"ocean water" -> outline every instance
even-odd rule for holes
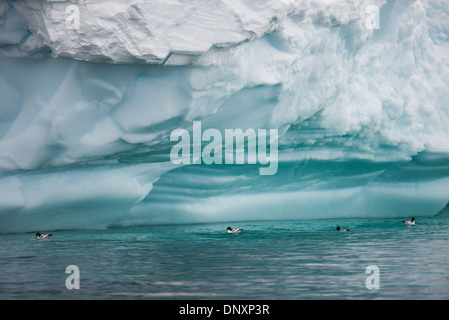
[[[0,235],[0,299],[162,299],[166,300],[235,299],[303,300],[312,299],[449,299],[449,219],[447,214],[428,218],[417,218],[415,227],[404,227],[400,219],[358,219],[279,221],[149,226],[110,229],[95,231],[53,231],[53,237],[47,240],[39,240],[29,233]],[[65,272],[68,265],[76,265],[79,269],[79,289],[68,289],[65,282],[72,274]],[[228,225],[245,229],[241,234],[227,234],[225,230]],[[352,229],[348,232],[335,231],[336,225]],[[378,276],[378,289],[366,285],[374,283],[373,276]],[[373,265],[378,267],[378,273],[370,273],[366,268]]]

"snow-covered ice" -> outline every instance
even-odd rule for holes
[[[0,232],[34,231],[40,229],[104,228],[110,225],[173,223],[269,219],[295,219],[341,217],[398,217],[436,214],[449,201],[449,3],[445,1],[282,1],[276,0],[254,1],[161,1],[23,1],[0,3]],[[177,166],[170,162],[171,132],[177,128],[192,130],[192,121],[201,121],[203,129],[279,129],[279,167],[273,176],[259,176],[259,167],[252,165],[214,165],[196,164]],[[366,28],[366,7],[373,4],[379,7],[380,29]],[[79,29],[67,28],[68,5],[79,7]]]

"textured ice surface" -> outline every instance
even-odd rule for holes
[[[15,2],[5,16],[5,26],[15,24],[16,37],[5,43],[15,45],[1,50],[3,55],[16,56],[44,56],[72,58],[77,60],[119,62],[144,62],[161,63],[168,59],[168,63],[183,64],[213,48],[226,48],[256,39],[278,28],[288,16],[308,17],[325,26],[332,26],[360,19],[366,6],[375,3],[382,4],[384,0],[368,1],[348,1],[330,0],[312,1],[290,0],[234,0],[230,1],[214,0],[189,0],[143,0],[113,1],[106,0],[88,1],[71,1],[23,0]],[[72,11],[67,7],[76,4],[80,23],[76,30],[67,28],[67,18],[71,24]],[[0,6],[0,13],[6,10],[6,4]],[[27,28],[31,34],[24,38]]]
[[[396,217],[436,214],[449,201],[449,61],[448,30],[449,6],[445,1],[380,1],[380,29],[371,30],[365,27],[365,7],[372,2],[346,1],[118,1],[108,5],[103,1],[77,3],[80,9],[80,29],[66,29],[65,7],[74,3],[31,1],[0,3],[0,232],[11,232],[79,228],[101,228],[111,225],[221,221],[256,219],[295,219],[337,217]],[[258,165],[192,165],[177,167],[170,162],[170,133],[177,128],[192,130],[192,122],[200,120],[204,129],[279,129],[279,169],[274,176],[260,176]]]

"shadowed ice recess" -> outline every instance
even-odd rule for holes
[[[188,2],[174,9],[175,3],[152,0],[113,7],[102,1],[80,5],[80,30],[66,29],[65,2],[23,1],[0,4],[0,233],[66,229],[98,229],[110,226],[260,220],[373,217],[433,216],[449,202],[449,55],[448,34],[449,4],[444,1],[376,1],[380,8],[380,29],[369,30],[365,25],[365,2],[319,1],[267,1],[263,4],[239,1],[224,6],[222,1]],[[259,175],[260,164],[194,164],[179,166],[170,162],[171,132],[179,127],[192,132],[193,121],[201,121],[202,129],[278,129],[278,171],[273,175]]]

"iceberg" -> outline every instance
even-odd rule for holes
[[[449,201],[449,27],[449,3],[442,0],[372,1],[300,0],[228,1],[133,0],[129,1],[23,1],[0,2],[0,232],[33,232],[37,230],[92,229],[132,225],[280,219],[429,216],[438,213]],[[176,142],[169,139],[175,129],[194,134],[193,123],[200,123],[203,131],[224,133],[228,130],[276,130],[277,171],[270,175],[259,175],[260,166],[243,163],[172,163],[170,155]],[[366,8],[373,5],[378,8],[378,20],[370,20]]]

